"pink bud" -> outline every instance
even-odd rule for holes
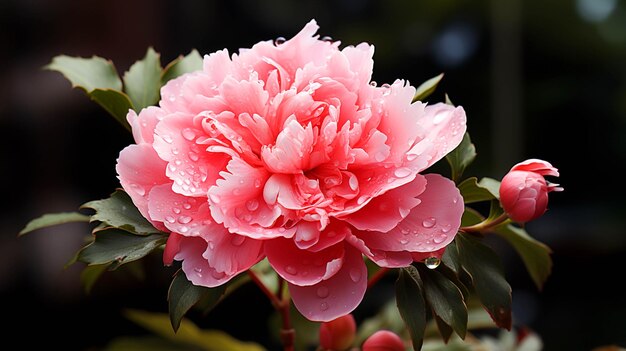
[[[356,323],[354,317],[350,314],[339,317],[331,321],[322,323],[320,327],[320,333],[319,335],[321,347],[325,350],[339,351],[348,349],[352,344],[356,336]]]
[[[362,346],[362,351],[405,351],[405,346],[401,338],[393,332],[385,330],[380,330],[373,334],[366,340]]]
[[[549,163],[545,161],[536,159],[529,159],[514,166],[502,180],[499,192],[502,206],[511,219],[518,222],[526,222],[538,218],[546,211],[548,202],[548,193],[552,191],[560,191],[564,190],[556,184],[551,184],[544,179],[545,175],[559,177],[558,170]]]

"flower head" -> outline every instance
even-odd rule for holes
[[[322,323],[320,326],[319,339],[320,337],[320,346],[325,350],[330,350],[339,351],[348,349],[352,344],[356,336],[356,323],[352,314],[347,314],[331,321]]]
[[[371,335],[364,343],[362,347],[362,351],[404,351],[405,347],[403,342],[401,338],[396,334],[390,331],[384,330],[380,330]]]
[[[544,179],[544,176],[559,176],[558,170],[549,163],[545,161],[537,159],[530,159],[523,162],[516,164],[502,180],[501,185],[499,190],[501,203],[505,211],[512,220],[519,222],[526,222],[538,218],[546,211],[548,202],[548,193],[552,191],[560,191],[564,190],[556,184],[551,184]]]
[[[416,89],[402,80],[381,87],[371,83],[374,47],[364,43],[339,49],[339,42],[318,40],[316,21],[311,21],[292,39],[278,44],[267,40],[230,56],[225,49],[204,57],[203,69],[169,81],[161,90],[159,106],[127,114],[136,143],[127,147],[120,154],[117,169],[121,183],[143,215],[158,228],[171,233],[163,260],[182,260],[182,269],[193,284],[210,287],[221,285],[265,258],[288,284],[295,306],[310,320],[328,321],[351,312],[360,302],[368,284],[363,255],[384,267],[402,267],[444,248],[455,237],[464,208],[463,200],[453,182],[436,174],[419,174],[458,145],[465,131],[466,116],[462,108],[439,104],[431,106],[412,101]]]

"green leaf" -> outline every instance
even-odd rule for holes
[[[119,337],[111,341],[103,351],[180,351],[200,351],[204,349],[192,345],[171,341],[155,336],[135,336],[131,337]]]
[[[500,184],[501,182],[497,180],[487,177],[483,177],[478,183],[479,186],[489,191],[496,199],[500,199],[499,192]]]
[[[165,243],[168,236],[161,234],[154,234],[143,236],[134,235],[122,230],[114,229],[106,229],[95,234],[95,240],[90,244],[79,251],[78,260],[91,265],[106,264],[111,263],[111,269],[115,269],[120,265],[137,260],[145,256]]]
[[[143,108],[153,105],[159,100],[159,90],[161,86],[161,74],[162,68],[160,62],[160,55],[153,50],[150,46],[147,51],[145,56],[142,60],[135,62],[125,74],[123,78],[124,82],[124,89],[130,98],[135,109],[138,113]]]
[[[463,227],[477,224],[483,221],[485,219],[484,218],[480,213],[473,209],[465,206],[465,210],[462,216],[461,225]]]
[[[88,96],[102,107],[120,123],[124,127],[129,130],[131,129],[126,118],[129,110],[133,109],[133,105],[131,102],[129,97],[121,91],[109,89],[96,89],[89,93]]]
[[[72,57],[61,55],[53,58],[52,62],[43,68],[60,72],[70,81],[73,87],[77,87],[89,93],[96,89],[105,89],[122,90],[122,83],[112,62],[96,56],[89,58]]]
[[[156,334],[172,341],[199,347],[203,350],[210,351],[261,351],[265,349],[256,343],[239,341],[221,331],[215,330],[204,330],[200,329],[194,324],[187,319],[183,319],[178,331],[174,332],[171,327],[169,318],[167,314],[153,313],[136,310],[128,310],[125,314],[128,319]]]
[[[464,171],[474,160],[476,157],[476,149],[470,138],[469,133],[466,132],[463,137],[462,141],[456,148],[446,155],[446,159],[450,165],[452,173],[451,178],[456,182],[458,182]]]
[[[80,278],[86,293],[88,294],[92,291],[93,286],[99,278],[108,268],[110,264],[106,263],[107,264],[103,264],[86,266],[81,273]]]
[[[161,234],[163,233],[157,229],[143,217],[132,201],[128,194],[121,190],[117,190],[112,194],[110,198],[92,201],[85,204],[80,208],[89,208],[95,210],[95,214],[91,216],[91,221],[99,221],[105,223],[105,228],[115,228],[127,231],[127,232],[138,235]]]
[[[511,287],[505,279],[501,263],[497,254],[490,248],[486,246],[476,239],[467,235],[459,234],[455,239],[458,249],[460,261],[465,271],[470,275],[477,294],[482,304],[494,321],[498,326],[510,330],[512,321],[511,314]]]
[[[448,342],[453,332],[453,328],[444,321],[437,315],[434,315],[434,319],[435,321],[440,334],[444,342]]]
[[[446,92],[445,97],[445,104],[452,106],[454,106],[454,104],[451,100],[448,94]]]
[[[458,274],[460,270],[460,265],[458,256],[458,252],[456,246],[453,242],[447,246],[445,251],[442,257],[442,263],[449,268],[454,271],[454,273]]]
[[[551,272],[553,263],[550,255],[552,251],[547,245],[533,238],[523,229],[514,226],[510,224],[504,224],[495,228],[494,232],[511,244],[521,257],[529,274],[540,291]]]
[[[45,214],[37,218],[32,220],[19,232],[18,236],[26,234],[36,230],[52,226],[69,223],[80,222],[89,222],[89,216],[84,215],[77,212],[64,212],[58,213]]]
[[[488,215],[487,221],[493,221],[499,217],[504,213],[504,211],[501,206],[499,201],[495,199],[491,201],[490,206],[489,217]]]
[[[203,60],[201,55],[194,48],[188,55],[184,56],[180,56],[176,59],[169,63],[165,68],[162,73],[161,82],[163,85],[170,80],[178,77],[186,73],[197,71],[202,69],[203,65]]]
[[[413,347],[415,351],[420,350],[423,342],[426,323],[426,307],[424,299],[423,284],[418,271],[413,265],[400,270],[399,278],[396,282],[396,301],[399,312],[407,327],[413,343]]]
[[[437,270],[424,269],[420,269],[420,276],[422,277],[426,300],[427,300],[434,314],[449,326],[451,326],[460,337],[464,339],[467,329],[467,307],[465,304],[463,295],[455,283],[452,282]]]
[[[458,184],[458,188],[466,204],[474,203],[484,201],[488,201],[494,199],[495,197],[488,189],[479,185],[476,177],[470,177]]]
[[[172,281],[168,291],[169,313],[171,324],[174,330],[177,331],[184,316],[189,310],[192,307],[202,299],[208,298],[214,307],[219,302],[226,289],[226,284],[213,288],[209,288],[195,285],[190,282],[181,270],[175,276]]]
[[[422,101],[434,92],[439,82],[440,82],[444,75],[443,72],[439,75],[429,79],[423,83],[416,89],[416,93],[413,99],[413,102],[418,101]]]

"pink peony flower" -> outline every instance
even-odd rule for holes
[[[560,191],[564,190],[556,184],[547,183],[543,176],[559,176],[558,170],[549,163],[545,161],[537,159],[530,159],[523,162],[516,164],[502,180],[501,185],[499,190],[502,207],[512,220],[519,222],[527,222],[543,215],[547,208],[548,198],[548,193],[552,191]]]
[[[362,347],[362,351],[404,351],[405,347],[403,342],[401,338],[396,334],[390,331],[384,330],[380,330],[373,334],[364,342]]]
[[[348,349],[352,344],[356,337],[356,323],[352,314],[347,314],[331,321],[322,323],[320,326],[319,336],[320,342],[320,346],[325,350],[332,350],[339,351]]]
[[[159,106],[127,114],[136,143],[121,151],[116,170],[122,185],[143,215],[158,228],[171,233],[164,255],[164,262],[182,261],[182,269],[193,284],[210,287],[220,286],[265,258],[288,284],[295,306],[310,320],[328,321],[351,312],[361,301],[367,286],[367,273],[363,255],[383,267],[403,267],[442,249],[454,239],[464,209],[463,200],[453,182],[437,174],[419,174],[458,145],[465,131],[465,110],[441,104],[430,106],[412,100],[416,89],[402,80],[378,87],[371,83],[374,47],[365,43],[339,49],[339,42],[318,40],[316,21],[311,21],[293,38],[283,43],[262,42],[231,56],[224,50],[205,56],[202,70],[181,76],[167,83],[161,90]]]

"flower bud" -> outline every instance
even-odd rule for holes
[[[405,347],[403,342],[401,338],[393,332],[385,330],[380,330],[372,335],[363,343],[362,347],[362,351],[404,351]]]
[[[339,317],[331,321],[322,323],[320,327],[320,333],[319,335],[321,347],[325,350],[339,351],[348,349],[352,344],[356,336],[356,323],[354,317],[350,314]]]
[[[502,207],[511,219],[517,222],[526,222],[538,218],[546,211],[548,202],[548,193],[552,191],[560,191],[564,190],[556,184],[551,184],[544,179],[544,176],[559,176],[558,170],[549,163],[545,161],[536,159],[529,159],[514,166],[502,180],[499,191]]]

